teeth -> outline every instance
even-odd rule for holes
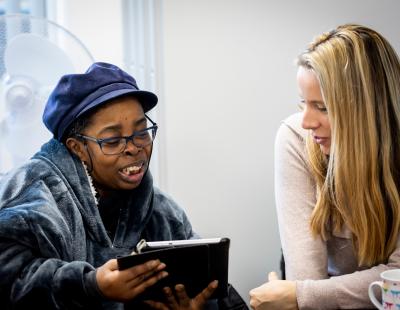
[[[139,169],[140,171],[142,165],[138,166],[131,166],[123,169],[123,172],[127,174],[133,174],[139,172]]]

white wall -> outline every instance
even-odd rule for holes
[[[267,271],[278,270],[280,247],[274,202],[273,163],[274,136],[281,120],[296,110],[297,98],[294,59],[302,51],[315,35],[346,22],[362,23],[378,30],[392,42],[396,49],[400,52],[400,3],[396,0],[341,0],[335,1],[313,0],[301,1],[275,0],[156,0],[162,11],[160,39],[163,43],[163,83],[160,88],[160,104],[165,111],[160,129],[163,133],[163,165],[162,188],[169,192],[187,212],[196,230],[204,237],[226,236],[231,238],[230,279],[247,301],[249,290],[265,281]],[[64,5],[58,12],[61,23],[81,39],[97,59],[122,64],[121,4],[116,0],[58,0]]]
[[[122,27],[122,6],[120,0],[48,0],[49,18],[69,30],[82,41],[91,53],[96,61],[101,61],[113,63],[119,66],[123,66],[123,47],[122,40],[123,36]]]
[[[232,241],[231,251],[230,280],[247,300],[249,290],[265,281],[267,271],[278,270],[280,248],[274,201],[273,166],[274,135],[282,119],[296,110],[297,98],[294,59],[317,34],[330,29],[341,23],[354,22],[366,24],[383,33],[400,52],[400,1],[353,0],[325,1],[318,0],[294,1],[234,0],[166,0],[164,4],[164,44],[165,98],[161,102],[166,108],[165,124],[167,153],[167,189],[187,211],[197,231],[206,237],[219,236],[229,236]]]

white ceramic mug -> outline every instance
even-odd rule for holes
[[[368,293],[371,301],[378,309],[387,310],[400,310],[400,269],[393,269],[385,271],[380,274],[382,281],[375,281],[370,284]],[[382,303],[379,302],[374,293],[374,286],[379,286],[382,291]]]

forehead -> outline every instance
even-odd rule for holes
[[[319,82],[316,75],[313,71],[303,67],[299,67],[297,74],[297,81],[299,89],[300,95],[304,97],[316,97],[313,99],[320,99],[322,96]]]

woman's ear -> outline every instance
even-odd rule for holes
[[[68,137],[65,143],[65,144],[70,152],[76,155],[81,161],[85,162],[87,161],[87,157],[85,149],[83,142],[80,141],[75,138],[70,137],[69,139]]]

